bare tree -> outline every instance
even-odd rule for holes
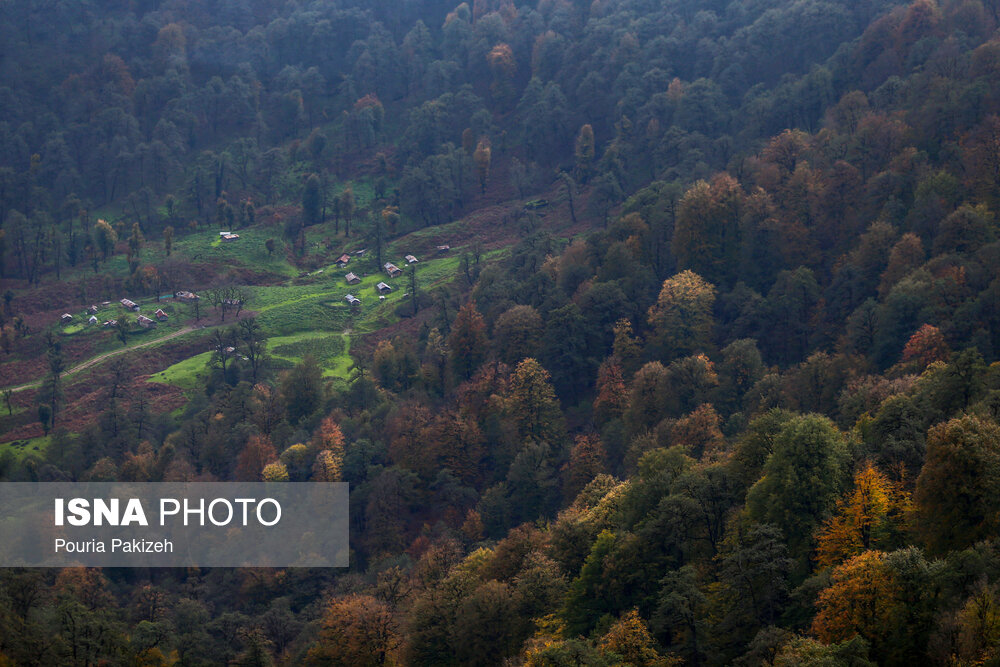
[[[237,335],[240,342],[240,349],[250,365],[252,377],[250,382],[256,386],[260,374],[266,364],[267,356],[267,339],[261,327],[257,322],[255,318],[251,317],[239,322]]]
[[[209,302],[220,315],[220,322],[225,322],[227,315],[231,312],[235,312],[235,317],[238,318],[245,304],[247,297],[247,293],[244,287],[234,285],[227,285],[206,290],[205,294]]]

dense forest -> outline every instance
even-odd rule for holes
[[[819,666],[1000,664],[1000,5],[988,0],[487,0],[453,6],[454,0],[26,0],[0,3],[0,475],[3,481],[344,481],[350,483],[351,567],[344,569],[0,569],[0,665],[232,665]]]

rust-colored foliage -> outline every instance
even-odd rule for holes
[[[903,362],[917,361],[925,367],[936,361],[946,361],[951,352],[940,330],[933,325],[925,324],[913,334],[904,347],[902,355]]]
[[[628,391],[624,380],[621,366],[615,358],[611,357],[602,364],[598,371],[597,388],[597,394],[593,405],[595,421],[600,424],[623,416],[628,406]]]
[[[266,466],[277,459],[277,453],[269,437],[265,435],[256,435],[251,437],[238,457],[235,473],[237,479],[241,481],[260,481],[261,473]]]
[[[829,643],[846,640],[857,634],[869,635],[888,625],[897,585],[885,560],[885,553],[878,551],[867,551],[852,558],[833,570],[831,585],[820,593],[817,603],[818,612],[812,624],[812,631],[822,642]]]
[[[307,665],[327,665],[336,664],[366,666],[392,664],[399,640],[396,624],[389,606],[372,596],[355,594],[330,601],[322,618],[319,637],[307,654]]]

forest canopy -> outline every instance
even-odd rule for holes
[[[1000,98],[1000,8],[982,0],[497,0],[455,1],[28,0],[0,4],[0,475],[2,481],[345,481],[351,488],[351,567],[336,569],[8,569],[0,571],[0,665],[974,665],[1000,661]]]

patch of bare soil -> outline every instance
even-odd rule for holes
[[[208,332],[201,336],[195,335],[140,350],[135,354],[126,354],[132,381],[124,393],[128,407],[143,391],[148,404],[147,409],[154,414],[170,412],[184,405],[186,400],[181,390],[171,385],[146,382],[151,375],[193,355],[208,350]],[[59,427],[71,432],[78,432],[95,421],[104,407],[107,393],[103,379],[108,371],[109,364],[116,360],[117,355],[76,376],[67,376],[62,406],[57,417]],[[38,388],[30,388],[12,395],[13,410],[24,409],[17,414],[9,415],[5,405],[0,405],[0,442],[40,437],[44,432],[37,418],[36,400]],[[39,377],[43,371],[31,377]]]

